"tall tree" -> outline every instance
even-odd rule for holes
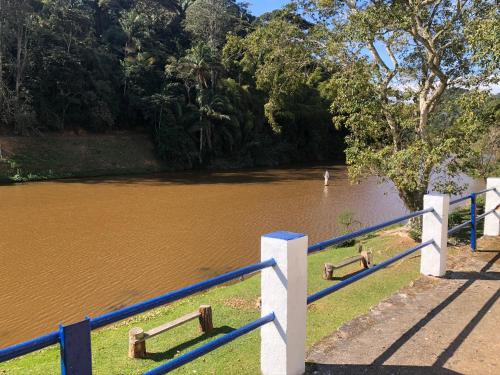
[[[402,199],[411,211],[422,208],[423,195],[428,191],[433,170],[440,168],[445,172],[439,176],[449,176],[454,172],[461,145],[474,135],[463,121],[460,127],[433,127],[433,118],[438,103],[447,90],[456,87],[476,88],[491,81],[498,66],[480,63],[491,59],[491,51],[482,50],[482,55],[475,54],[475,46],[480,46],[480,36],[470,32],[483,22],[491,23],[496,2],[489,0],[415,0],[393,1],[349,0],[341,1],[307,1],[298,1],[313,16],[319,16],[330,35],[330,41],[325,46],[325,65],[331,65],[331,79],[323,87],[323,93],[331,99],[335,124],[347,126],[351,134],[348,138],[347,160],[351,177],[355,179],[374,174],[393,181]],[[439,181],[439,186],[445,186],[447,181]]]
[[[167,75],[176,77],[182,80],[186,89],[186,93],[189,104],[191,101],[191,90],[194,85],[196,95],[195,101],[199,115],[199,120],[197,126],[197,130],[199,130],[199,157],[200,165],[203,161],[204,149],[206,144],[210,152],[213,150],[213,138],[214,134],[213,125],[213,120],[229,120],[228,116],[222,113],[224,105],[224,100],[221,96],[216,94],[213,89],[217,83],[212,81],[214,76],[213,72],[219,69],[220,65],[214,54],[212,49],[206,45],[199,43],[188,51],[186,55],[177,61],[172,61],[166,68]]]
[[[245,8],[239,6],[232,0],[196,0],[187,8],[185,24],[186,31],[191,32],[195,39],[206,44],[216,52],[220,52],[226,41],[227,34],[232,31],[238,32],[248,20],[248,15]]]
[[[265,22],[243,39],[236,36],[230,36],[224,52],[226,64],[234,63],[234,58],[238,59],[237,63],[246,72],[255,77],[256,88],[267,92],[269,98],[265,106],[265,111],[267,119],[276,132],[280,132],[283,124],[280,124],[276,117],[278,113],[283,113],[287,111],[287,101],[302,88],[308,84],[308,79],[317,67],[316,62],[313,57],[314,49],[311,43],[311,32],[286,19],[287,12],[280,12],[277,17]]]
[[[319,89],[326,76],[319,57],[322,52],[320,47],[324,34],[312,24],[297,14],[294,7],[288,7],[262,16],[256,23],[254,30],[244,37],[230,35],[224,49],[223,60],[227,69],[236,73],[241,81],[251,85],[264,94],[266,100],[264,106],[265,117],[275,136],[283,141],[283,155],[294,155],[299,160],[320,159],[331,155],[330,150],[341,149],[340,134],[334,135],[335,131],[331,127],[328,110],[328,104],[320,95]],[[327,140],[331,141],[331,145],[326,145]]]
[[[35,7],[39,4],[37,0],[2,0],[0,3],[0,98],[6,109],[4,116],[4,121],[14,124],[18,132],[24,132],[24,128],[30,123],[31,111],[29,103],[30,98],[25,89],[24,84],[26,73],[30,60],[30,45],[33,35],[33,27],[36,21]],[[9,84],[9,81],[14,83]]]

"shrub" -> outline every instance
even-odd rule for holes
[[[354,213],[350,211],[342,211],[337,218],[337,222],[342,229],[341,234],[342,235],[349,233],[353,231],[355,225],[361,226],[361,223],[355,219]],[[356,243],[356,239],[351,239],[337,245],[337,247],[348,247],[352,246]]]

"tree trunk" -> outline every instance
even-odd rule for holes
[[[20,23],[17,25],[16,36],[16,49],[17,47],[16,56],[16,68],[15,91],[15,96],[17,102],[20,97],[20,93],[22,85],[23,78],[28,58],[28,43],[29,35],[28,37],[29,29],[28,23],[29,21],[29,17],[28,13],[25,13],[23,19],[17,20]]]
[[[102,38],[101,37],[104,31],[104,17],[102,9],[99,1],[94,1],[93,5],[95,13],[95,31],[98,38]]]
[[[16,64],[16,73],[15,88],[15,92],[16,102],[19,98],[20,89],[21,83],[21,67],[22,47],[22,27],[20,31],[19,28],[16,36],[17,38]]]
[[[403,189],[398,189],[400,198],[401,198],[410,212],[414,212],[419,211],[423,209],[423,197],[427,192],[427,188],[423,188],[416,191],[410,191]],[[416,234],[416,235],[412,237],[418,238],[420,236],[422,223],[422,216],[419,217],[411,218],[408,222],[407,226],[410,231]]]
[[[3,90],[3,55],[1,39],[1,34],[0,36],[0,90]],[[1,30],[1,24],[0,27],[0,35],[2,31]]]
[[[4,5],[3,0],[0,0],[0,90],[3,90],[3,46],[4,30],[3,32],[4,22],[3,15],[5,10],[4,9]]]
[[[199,160],[200,164],[202,164],[203,144],[204,140],[203,135],[203,128],[201,128],[200,131],[200,138],[199,155]]]

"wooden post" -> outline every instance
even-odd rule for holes
[[[208,333],[212,331],[213,329],[212,313],[212,309],[210,305],[201,305],[199,309],[200,317],[199,315],[200,328],[203,333]]]
[[[134,328],[129,331],[129,358],[146,358],[146,344],[144,332],[143,328]]]
[[[323,279],[328,280],[332,280],[333,278],[334,269],[335,269],[334,265],[330,263],[325,263],[324,266]]]
[[[371,251],[362,251],[361,254],[362,257],[361,262],[362,267],[365,269],[371,268],[373,259],[373,255]]]

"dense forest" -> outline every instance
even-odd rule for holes
[[[290,11],[278,11],[257,19],[249,13],[246,5],[226,0],[0,0],[0,132],[33,136],[55,131],[87,131],[96,133],[120,130],[145,131],[154,138],[159,157],[175,168],[190,168],[202,166],[248,166],[337,159],[343,156],[343,137],[331,124],[328,101],[319,94],[318,87],[324,78],[318,64],[289,38],[305,38],[311,25],[298,17],[290,17]],[[274,33],[276,26],[283,27],[283,33]],[[291,62],[284,53],[293,54]]]
[[[490,0],[294,0],[282,9],[254,18],[246,4],[233,0],[0,0],[0,133],[37,136],[49,132],[79,132],[108,133],[124,129],[148,133],[155,143],[158,156],[173,168],[243,167],[345,158],[353,181],[372,175],[392,181],[409,209],[418,210],[429,187],[454,194],[462,189],[453,177],[462,172],[481,178],[498,172],[500,101],[487,90],[500,82],[500,40],[493,31],[500,23],[496,1]]]

